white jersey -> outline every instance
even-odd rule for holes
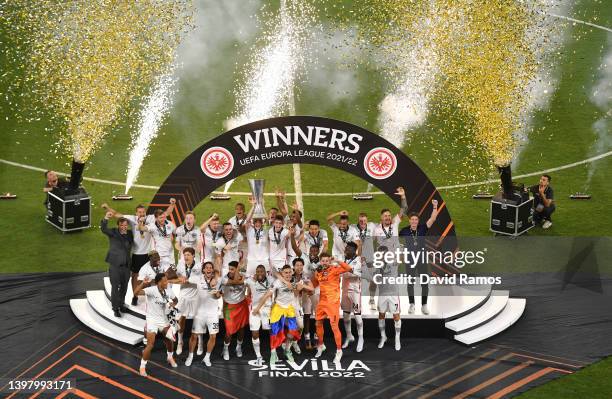
[[[203,235],[204,255],[204,262],[213,262],[215,258],[215,250],[216,252],[215,245],[216,242],[221,236],[220,228],[218,232],[213,232],[210,227],[207,227]]]
[[[268,230],[269,250],[269,258],[271,262],[287,262],[287,245],[289,238],[289,232],[287,228],[283,227],[280,232],[276,232],[274,227],[272,227]]]
[[[284,308],[286,308],[290,305],[295,305],[296,298],[293,289],[289,288],[283,280],[277,278],[272,285],[272,289],[275,293],[275,303]]]
[[[395,249],[399,248],[399,227],[401,220],[400,216],[396,215],[393,219],[391,225],[387,226],[383,226],[381,223],[377,225],[374,231],[374,236],[376,240],[377,247],[382,246],[386,246],[389,251],[395,251]]]
[[[372,262],[374,254],[374,233],[376,229],[376,224],[372,222],[368,222],[363,228],[358,224],[352,225],[357,231],[359,235],[361,243],[361,256],[365,258],[367,262]]]
[[[165,273],[168,269],[170,265],[166,263],[161,263],[154,269],[149,261],[147,263],[143,265],[139,271],[138,276],[138,280],[143,281],[147,278],[152,281],[158,273]]]
[[[361,292],[361,272],[362,274],[361,257],[357,256],[350,260],[346,260],[347,264],[352,267],[352,272],[342,273],[342,290],[343,294],[350,292]]]
[[[217,254],[219,255],[223,253],[223,268],[226,269],[229,267],[229,263],[233,261],[240,262],[240,256],[239,247],[244,237],[238,232],[235,233],[232,239],[228,240],[223,235],[216,240],[215,246],[217,250]],[[230,248],[226,250],[223,249],[230,243]]]
[[[155,325],[156,324],[168,324],[168,315],[170,311],[168,304],[176,298],[172,289],[168,288],[161,293],[157,285],[156,285],[145,288],[144,290],[146,301],[146,318],[147,324]]]
[[[321,249],[324,242],[328,240],[328,235],[326,230],[320,229],[317,235],[313,237],[307,230],[304,235],[305,249],[305,253],[309,253],[311,245],[318,245]]]
[[[187,277],[188,282],[180,285],[180,293],[181,299],[196,299],[198,294],[197,289],[197,285],[190,281],[194,279],[197,281],[202,273],[202,266],[194,261],[194,264],[189,268],[187,268],[184,260],[179,260],[177,267],[177,275],[180,277]]]
[[[222,291],[223,295],[224,301],[230,304],[236,304],[241,302],[246,299],[245,292],[246,287],[244,283],[240,284],[228,284],[229,278],[226,274],[221,280],[220,290]]]
[[[315,272],[319,265],[319,262],[313,262],[311,261],[309,256],[307,256],[303,253],[301,257],[300,257],[304,262],[303,272],[303,276],[307,277],[310,280],[315,273]]]
[[[390,277],[398,277],[398,264],[395,263],[391,264],[385,264],[383,267],[375,269],[375,273],[381,275],[378,286],[379,290],[379,296],[399,296],[399,284],[391,283],[382,279]]]
[[[238,230],[246,221],[246,216],[242,216],[244,217],[242,219],[238,219],[235,215],[228,220],[228,221],[233,227],[234,229]]]
[[[184,257],[183,256],[182,249],[189,247],[193,248],[195,251],[195,255],[198,260],[200,257],[200,252],[201,234],[198,227],[194,226],[189,230],[184,223],[176,229],[175,233],[176,239],[181,249],[180,258]]]
[[[134,241],[132,248],[132,253],[138,255],[143,255],[147,254],[151,251],[152,247],[152,239],[151,235],[148,230],[146,231],[138,231],[138,220],[137,216],[133,215],[124,215],[124,218],[127,219],[130,224],[132,231],[133,231]],[[155,220],[154,215],[146,215],[145,220],[145,226],[149,224],[154,223]]]
[[[248,245],[248,256],[249,260],[266,261],[266,265],[269,257],[268,240],[268,233],[265,228],[257,229],[249,225],[246,230],[246,237]]]
[[[174,251],[172,243],[172,236],[175,231],[175,227],[173,223],[167,220],[166,221],[164,226],[158,226],[157,222],[147,225],[147,228],[153,239],[153,244],[155,249],[163,260],[169,260],[172,264],[174,261]]]
[[[215,280],[214,276],[209,282],[203,273],[193,280],[197,281],[197,289],[199,297],[199,303],[197,317],[212,315],[218,318],[219,308],[219,298],[212,295],[212,291],[219,289],[220,283],[220,279]]]
[[[248,278],[245,282],[249,290],[251,297],[251,304],[254,309],[259,303],[261,299],[271,288],[273,284],[273,280],[267,277],[262,283],[254,278]],[[267,302],[262,307],[270,307],[272,304],[272,298],[269,298]]]
[[[360,240],[358,232],[353,226],[349,225],[346,230],[347,231],[342,231],[336,223],[331,223],[330,227],[333,233],[333,239],[332,256],[337,259],[342,260],[344,259],[344,253],[346,246],[347,242],[356,242]]]

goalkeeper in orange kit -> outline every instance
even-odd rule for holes
[[[339,328],[340,312],[340,278],[341,274],[352,271],[352,267],[343,262],[336,262],[327,252],[320,255],[320,263],[312,279],[314,286],[320,286],[320,295],[319,302],[316,308],[316,330],[318,338],[317,352],[315,356],[318,359],[326,348],[323,342],[324,332],[324,319],[328,318],[333,332],[337,350],[334,360],[335,363],[339,363],[342,356],[342,336]]]

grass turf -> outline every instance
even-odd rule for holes
[[[0,261],[0,273],[105,270],[106,238],[94,227],[102,216],[100,203],[110,201],[111,195],[124,192],[122,187],[90,182],[84,184],[93,199],[93,228],[80,233],[61,234],[44,221],[42,186],[44,182],[42,173],[0,164],[0,192],[9,191],[19,194],[19,200],[0,202],[4,227],[0,232],[4,255]],[[595,155],[592,149],[597,137],[592,128],[593,123],[605,115],[591,103],[589,98],[608,38],[604,32],[577,25],[570,28],[583,34],[578,41],[568,39],[559,67],[559,82],[548,109],[539,113],[534,120],[535,127],[546,126],[545,133],[531,134],[514,171],[516,175],[566,164]],[[223,122],[234,110],[232,95],[215,95],[231,92],[237,72],[229,73],[226,65],[241,65],[246,59],[250,43],[231,43],[220,50],[224,57],[212,61],[199,70],[188,69],[182,74],[177,98],[167,122],[152,147],[139,178],[141,184],[159,185],[177,164],[194,149],[223,130]],[[608,212],[612,190],[608,171],[612,169],[612,158],[606,158],[595,163],[552,173],[557,205],[552,230],[533,230],[532,235],[587,236],[612,236],[612,215]],[[377,105],[384,95],[384,85],[378,71],[360,67],[354,74],[357,90],[353,96],[336,101],[323,97],[319,88],[306,86],[301,88],[296,107],[298,114],[314,114],[343,120],[363,126],[376,132]],[[2,111],[0,126],[3,142],[0,148],[0,158],[44,168],[66,171],[65,159],[56,157],[52,150],[55,134],[46,131],[47,120],[23,125],[14,115]],[[458,169],[466,154],[461,152],[449,154],[444,152],[452,143],[452,137],[432,131],[431,126],[443,126],[432,119],[427,128],[417,129],[403,150],[418,163],[437,186],[457,183],[456,176],[449,176],[448,162]],[[574,397],[603,397],[612,390],[608,376],[612,367],[612,360],[607,359],[573,375],[558,380],[524,394],[525,398]],[[494,186],[441,191],[460,236],[488,236],[488,202],[471,200],[471,194],[480,189],[495,190]],[[119,127],[110,132],[104,145],[88,163],[85,176],[123,181],[130,139],[128,127]],[[354,176],[333,169],[310,165],[302,165],[303,192],[340,192],[363,191],[367,184]],[[360,210],[376,216],[382,207],[394,206],[388,198],[377,196],[371,202],[354,202],[348,197],[304,197],[306,216],[323,220],[327,213],[346,208],[353,216]],[[293,192],[291,165],[260,170],[256,176],[265,178],[268,190],[277,185]],[[202,202],[195,210],[199,221],[215,210],[225,219],[231,216],[233,204],[247,199],[234,196],[231,202]],[[602,2],[589,1],[578,4],[578,10],[599,13],[599,24],[612,26],[611,10]],[[132,202],[110,204],[128,214],[137,203],[149,203],[154,190],[135,188],[130,193],[135,197]],[[567,196],[576,191],[586,191],[593,195],[592,201],[570,201]],[[245,175],[232,186],[231,191],[248,191]],[[487,179],[487,174],[472,176],[477,181]],[[537,177],[524,181],[533,185]]]

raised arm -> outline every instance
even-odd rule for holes
[[[246,216],[245,221],[242,225],[241,224],[238,229],[246,238],[246,232],[248,228],[252,226],[252,218],[254,211],[256,201],[253,197],[249,197],[249,202],[251,205],[251,207],[249,211]]]
[[[438,205],[438,201],[434,199],[433,201],[432,199],[432,208],[433,206],[432,212],[430,218],[426,221],[427,228],[430,228],[436,220],[438,215],[438,211],[437,207]]]
[[[335,218],[342,215],[348,215],[348,213],[345,209],[341,211],[329,214],[326,219],[328,223],[330,226],[334,224],[335,224]]]
[[[121,213],[115,210],[109,206],[108,205],[107,203],[103,203],[101,206],[106,212],[110,212],[112,213],[112,217],[119,218],[123,217],[124,215]]]
[[[100,225],[100,226],[102,233],[110,237],[114,236],[113,235],[112,229],[108,229],[108,220],[112,217],[112,213],[108,211],[105,215],[105,217],[101,220]]]
[[[211,222],[213,220],[219,217],[217,213],[213,213],[205,222],[201,224],[200,229],[203,233],[204,232]]]
[[[174,210],[176,202],[175,198],[170,198],[169,203],[169,205],[164,212],[164,213],[166,216],[170,216]]]
[[[297,257],[301,257],[302,256],[302,252],[296,240],[295,233],[295,228],[296,227],[292,226],[289,229],[290,235],[290,239],[291,245]]]
[[[400,217],[407,215],[408,207],[404,188],[402,187],[398,187],[396,192],[395,194],[400,196],[400,209],[398,214]]]
[[[287,203],[285,197],[285,192],[280,190],[279,188],[275,191],[277,203],[277,206],[283,217],[287,216],[288,214],[288,208]]]

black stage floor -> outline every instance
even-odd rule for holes
[[[212,358],[213,368],[205,368],[198,356],[190,368],[183,366],[185,354],[179,356],[179,368],[167,368],[164,349],[159,344],[148,367],[150,377],[144,378],[137,375],[141,348],[112,342],[83,326],[71,313],[67,300],[99,286],[103,274],[59,274],[0,275],[0,307],[4,320],[2,324],[0,376],[4,378],[75,378],[77,390],[70,393],[43,394],[37,397],[162,398],[217,397],[247,398],[258,397],[282,398],[389,397],[398,398],[509,397],[535,386],[570,373],[612,353],[612,341],[608,338],[612,328],[611,312],[612,278],[583,278],[580,284],[563,284],[556,274],[535,274],[504,277],[505,284],[515,296],[527,297],[528,303],[525,314],[512,328],[491,340],[470,348],[444,338],[408,338],[402,340],[402,351],[396,352],[389,343],[383,350],[376,349],[377,337],[368,338],[363,353],[357,353],[352,349],[345,350],[341,370],[332,364],[333,350],[328,350],[322,360],[314,361],[312,352],[296,356],[295,367],[280,361],[275,370],[248,364],[254,357],[247,339],[244,358],[221,359],[220,338]],[[31,397],[32,394],[17,393],[14,397]],[[5,386],[1,397],[12,395]]]

